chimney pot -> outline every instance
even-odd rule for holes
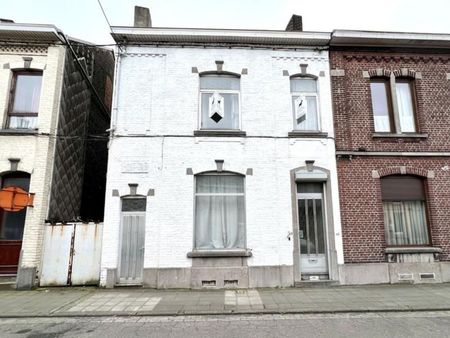
[[[135,6],[134,17],[134,27],[144,27],[144,28],[148,27],[152,27],[151,17],[149,8],[137,6]]]

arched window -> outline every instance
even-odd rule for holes
[[[292,103],[294,119],[294,130],[314,131],[319,131],[318,106],[317,81],[316,78],[300,76],[292,76],[290,80]]]
[[[0,240],[22,240],[25,221],[26,215],[26,207],[22,210],[17,212],[7,212],[0,208]],[[13,187],[19,187],[26,191],[29,191],[30,179],[30,175],[26,173],[20,172],[15,172],[1,176],[0,177],[0,188]]]
[[[381,188],[383,204],[386,239],[388,246],[423,245],[430,245],[427,221],[426,208],[426,197],[423,179],[414,176],[406,175],[394,175],[381,178]]]
[[[231,173],[223,173],[214,172],[197,175],[196,178],[195,201],[195,249],[245,249],[245,205],[244,176]]]
[[[200,76],[200,92],[201,108],[200,129],[218,130],[216,129],[236,130],[240,128],[239,108],[240,84],[240,77],[231,73],[205,73]]]

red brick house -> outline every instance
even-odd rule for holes
[[[339,30],[333,32],[330,44],[330,57],[338,174],[345,264],[340,267],[341,283],[350,284],[412,282],[450,282],[450,35],[347,31]]]

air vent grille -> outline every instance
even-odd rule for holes
[[[413,274],[411,273],[399,273],[398,276],[399,281],[409,281],[413,280]]]
[[[424,279],[435,279],[435,273],[419,273],[419,277],[421,280]]]
[[[216,285],[216,280],[202,280],[202,286],[205,287],[215,287]]]

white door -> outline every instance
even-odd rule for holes
[[[327,249],[326,240],[326,222],[324,200],[324,184],[317,182],[301,182],[297,184],[297,195],[299,227],[300,259],[300,270],[302,275],[302,279],[313,279],[309,277],[315,274],[315,278],[328,279]]]
[[[146,200],[143,198],[124,198],[122,201],[121,239],[120,244],[119,283],[122,284],[142,284],[145,240],[145,206]]]

